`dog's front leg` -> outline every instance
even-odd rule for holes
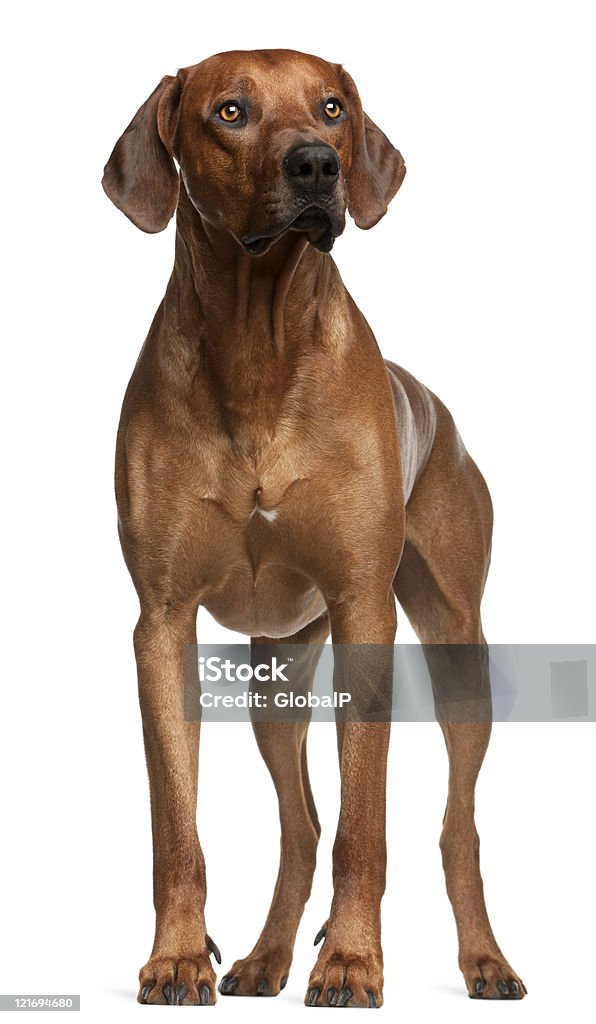
[[[338,743],[341,778],[341,809],[333,853],[334,896],[328,921],[322,930],[325,941],[310,977],[305,1003],[311,1006],[381,1006],[383,1001],[383,961],[381,945],[380,906],[385,887],[386,855],[385,822],[386,773],[390,726],[387,699],[390,694],[396,620],[393,600],[382,595],[378,601],[365,604],[339,604],[330,610],[335,656],[335,688],[350,694],[357,708],[353,720],[338,723]],[[372,720],[364,720],[372,708]]]
[[[156,912],[156,933],[151,957],[140,973],[139,1001],[143,1003],[184,1005],[209,1004],[215,1002],[215,975],[209,959],[210,941],[205,930],[204,911],[206,889],[204,861],[196,829],[199,723],[184,721],[184,643],[196,643],[196,607],[177,608],[163,607],[142,613],[134,635],[144,739],[150,786],[154,861],[154,901]]]

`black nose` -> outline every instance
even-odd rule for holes
[[[322,191],[330,189],[338,180],[340,169],[340,162],[338,154],[331,146],[313,144],[296,147],[288,152],[284,159],[283,164],[285,173],[296,186],[303,189]]]

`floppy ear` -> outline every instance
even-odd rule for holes
[[[177,120],[182,84],[179,77],[166,76],[141,107],[116,144],[105,168],[102,183],[105,192],[116,206],[141,230],[151,233],[163,231],[176,210],[179,192],[179,180],[173,157],[172,146]]]
[[[399,151],[395,149],[384,134],[363,110],[357,89],[350,75],[340,66],[339,74],[351,107],[353,140],[352,163],[347,180],[348,210],[358,227],[369,230],[387,213],[387,206],[398,190],[406,173],[405,163]]]

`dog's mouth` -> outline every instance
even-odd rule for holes
[[[327,253],[333,248],[334,240],[343,231],[343,225],[324,208],[316,206],[309,206],[304,209],[292,220],[280,230],[264,236],[247,236],[242,239],[242,244],[247,252],[253,256],[258,256],[263,254],[280,238],[288,231],[293,231],[306,233],[309,242],[313,247],[322,252]]]

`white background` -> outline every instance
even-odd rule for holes
[[[100,188],[101,171],[117,137],[163,75],[224,49],[280,46],[306,50],[345,64],[359,86],[366,109],[404,153],[407,179],[384,221],[369,234],[350,227],[333,252],[348,286],[369,320],[385,354],[417,374],[447,402],[492,491],[496,512],[493,562],[484,605],[485,632],[492,642],[588,642],[594,639],[593,425],[595,92],[591,5],[577,2],[412,2],[343,4],[102,2],[14,5],[3,29],[3,367],[3,680],[1,741],[0,992],[80,992],[88,1018],[155,1016],[135,1003],[137,970],[149,955],[153,928],[149,808],[131,638],[138,605],[118,549],[112,483],[114,437],[124,388],[171,271],[174,226],[155,238],[140,234],[108,201]],[[446,759],[437,725],[395,726],[390,763],[388,891],[383,905],[387,1011],[408,1022],[514,1016],[529,1021],[586,1016],[592,1005],[594,915],[593,725],[503,725],[496,727],[478,789],[477,808],[487,900],[498,941],[531,992],[523,1004],[482,1006],[465,998],[437,845],[446,789]],[[202,745],[199,826],[208,866],[208,928],[223,950],[225,968],[251,948],[268,907],[277,863],[278,831],[274,793],[247,727],[205,727]],[[288,988],[277,1000],[220,999],[211,1015],[237,1021],[306,1015],[301,1003],[314,957],[312,938],[327,915],[330,896],[330,851],[337,814],[338,780],[332,727],[312,729],[311,773],[324,831],[315,886],[300,932]],[[201,614],[201,639],[215,639],[224,634]],[[411,639],[402,615],[399,637]]]

